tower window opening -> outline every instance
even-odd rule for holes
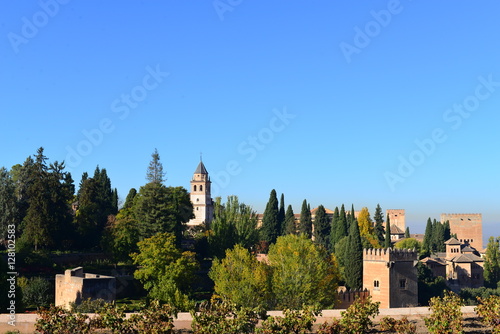
[[[401,279],[400,282],[400,289],[406,289],[406,279]]]
[[[200,185],[200,191],[203,191],[203,187],[204,186]]]

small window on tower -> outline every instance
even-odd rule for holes
[[[374,280],[374,290],[380,290],[380,282],[378,280]]]
[[[203,187],[204,186],[200,185],[200,191],[203,191]]]
[[[406,279],[401,279],[400,282],[400,289],[406,289]]]
[[[195,184],[194,186],[194,190],[196,193],[197,189],[197,186]]]

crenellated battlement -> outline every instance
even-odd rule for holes
[[[363,249],[363,260],[366,261],[412,261],[417,260],[418,255],[416,249],[396,249],[387,248],[383,249]]]
[[[482,216],[482,214],[480,213],[443,213],[442,216],[453,217],[459,218],[468,217],[477,217],[481,218]]]

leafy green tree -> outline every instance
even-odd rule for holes
[[[7,236],[7,232],[9,228],[9,226],[15,230],[17,230],[18,222],[18,210],[16,196],[16,189],[15,184],[9,172],[3,167],[0,170],[0,232],[1,230],[0,240],[5,240]]]
[[[139,232],[137,222],[133,217],[129,209],[122,209],[116,216],[116,218],[109,227],[110,241],[110,245],[109,249],[114,256],[115,259],[119,261],[130,261],[130,254],[138,251],[137,243],[139,242]]]
[[[214,205],[214,218],[211,224],[211,229],[209,233],[208,241],[213,255],[220,258],[224,257],[226,250],[233,248],[237,243],[248,249],[256,244],[258,240],[257,219],[257,213],[249,206],[238,201],[238,196],[228,196],[226,204],[222,204],[220,197],[216,198]]]
[[[404,239],[399,241],[395,243],[394,248],[399,249],[415,249],[419,253],[422,246],[420,242],[414,238],[406,238]]]
[[[343,204],[339,213],[338,207],[335,208],[334,214],[332,222],[331,233],[331,245],[332,249],[335,249],[336,245],[342,238],[346,237],[348,233],[347,228],[347,221],[344,206]]]
[[[384,215],[381,208],[379,204],[377,204],[377,205],[374,216],[375,227],[374,228],[375,235],[376,235],[380,245],[383,245],[385,240],[384,233],[384,219],[383,217]]]
[[[285,215],[285,221],[284,226],[283,235],[293,234],[297,234],[297,230],[295,222],[295,217],[292,206],[290,204],[287,208]]]
[[[374,226],[367,207],[363,207],[358,216],[358,226],[360,230],[360,234],[363,241],[364,240],[363,244],[363,248],[380,248],[380,245],[378,241],[378,237],[375,234]]]
[[[32,308],[49,307],[52,302],[54,298],[53,288],[50,282],[45,279],[41,277],[34,277],[29,279],[25,279],[25,281],[22,285],[23,304],[27,307]]]
[[[385,228],[384,249],[385,248],[391,248],[391,236],[390,229],[391,225],[390,222],[390,218],[391,217],[387,216]]]
[[[146,178],[149,184],[150,183],[157,183],[161,184],[164,182],[164,178],[165,174],[163,170],[163,166],[161,162],[160,161],[160,156],[156,148],[155,147],[155,151],[151,154],[152,158],[148,167],[147,172]]]
[[[302,206],[299,225],[298,229],[299,233],[303,234],[310,238],[312,237],[312,220],[311,213],[310,209],[306,200],[304,199]]]
[[[195,253],[191,252],[181,252],[176,246],[176,238],[174,234],[170,233],[159,233],[151,237],[143,240],[138,243],[139,252],[131,255],[134,262],[138,267],[133,276],[142,282],[150,297],[173,305],[184,310],[189,305],[187,293],[194,278],[194,274],[199,266],[195,258]]]
[[[284,194],[282,193],[280,198],[278,216],[278,227],[279,225],[278,232],[279,232],[278,236],[284,235],[283,234],[285,222],[285,218],[286,214],[285,207]]]
[[[227,299],[239,307],[243,307],[267,309],[272,306],[272,295],[270,281],[270,268],[265,264],[260,262],[246,249],[240,245],[236,245],[233,249],[227,250],[225,258],[221,260],[217,259],[214,260],[208,276],[215,282],[215,293],[222,297]]]
[[[269,263],[272,268],[272,287],[276,300],[278,308],[283,309],[287,308],[294,309],[298,309],[306,305],[324,307],[330,307],[335,303],[336,295],[331,291],[336,291],[339,278],[338,267],[335,258],[329,254],[323,247],[319,247],[303,234],[299,236],[291,234],[277,238],[277,243],[270,246],[268,255]]]
[[[315,243],[324,247],[328,250],[330,249],[330,235],[331,225],[330,220],[323,205],[320,205],[317,209],[315,214],[314,225],[314,241]]]
[[[363,252],[360,233],[356,219],[351,224],[350,231],[348,237],[348,245],[347,252],[344,258],[349,261],[345,268],[345,280],[346,286],[352,289],[362,289],[363,259]]]
[[[418,262],[416,266],[417,270],[418,290],[418,303],[421,305],[428,305],[431,298],[435,297],[442,296],[444,291],[449,290],[447,286],[445,278],[441,277],[434,277],[431,269],[421,262]]]
[[[263,215],[261,231],[261,239],[269,243],[274,243],[281,232],[279,229],[279,216],[278,202],[276,192],[273,188],[270,194],[270,197]]]
[[[495,288],[500,280],[500,237],[495,238],[490,236],[486,249],[484,267],[484,273],[485,285],[486,287]]]

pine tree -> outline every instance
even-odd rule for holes
[[[356,220],[352,221],[348,237],[348,244],[347,251],[344,257],[348,262],[345,268],[345,282],[347,287],[351,289],[362,289],[363,271],[363,252],[360,233],[357,222]]]
[[[1,232],[0,239],[4,241],[7,236],[8,229],[12,229],[13,225],[17,230],[18,216],[18,209],[15,191],[16,191],[15,184],[11,176],[7,170],[3,166],[0,170],[0,230]]]
[[[390,222],[390,218],[391,217],[387,216],[385,228],[384,249],[385,248],[391,248],[391,239],[390,226],[391,228]]]
[[[330,231],[331,227],[330,220],[323,205],[320,205],[317,209],[315,214],[314,225],[314,241],[315,243],[324,247],[328,250],[330,249]]]
[[[384,235],[384,227],[383,223],[384,223],[383,213],[381,208],[379,204],[377,204],[377,205],[374,216],[375,226],[375,233],[378,239],[380,244],[383,245],[385,240]]]
[[[270,244],[275,242],[280,233],[279,228],[278,213],[279,215],[278,202],[277,197],[275,189],[272,189],[269,200],[266,206],[263,217],[261,231],[261,240],[266,241]]]
[[[147,172],[146,178],[149,182],[158,183],[162,184],[164,182],[164,178],[165,174],[163,171],[163,166],[161,162],[160,161],[160,156],[156,148],[152,155],[151,154],[152,158],[148,167]]]
[[[300,234],[304,234],[306,237],[311,238],[312,236],[312,221],[310,207],[307,203],[308,202],[304,199],[302,206],[300,218],[299,229],[298,227],[299,231]]]
[[[285,215],[285,219],[283,235],[294,234],[298,233],[297,232],[295,221],[295,216],[291,205],[290,204],[287,208]]]
[[[278,218],[278,236],[279,236],[283,235],[283,231],[284,229],[286,212],[285,211],[284,195],[282,192],[279,205]]]

